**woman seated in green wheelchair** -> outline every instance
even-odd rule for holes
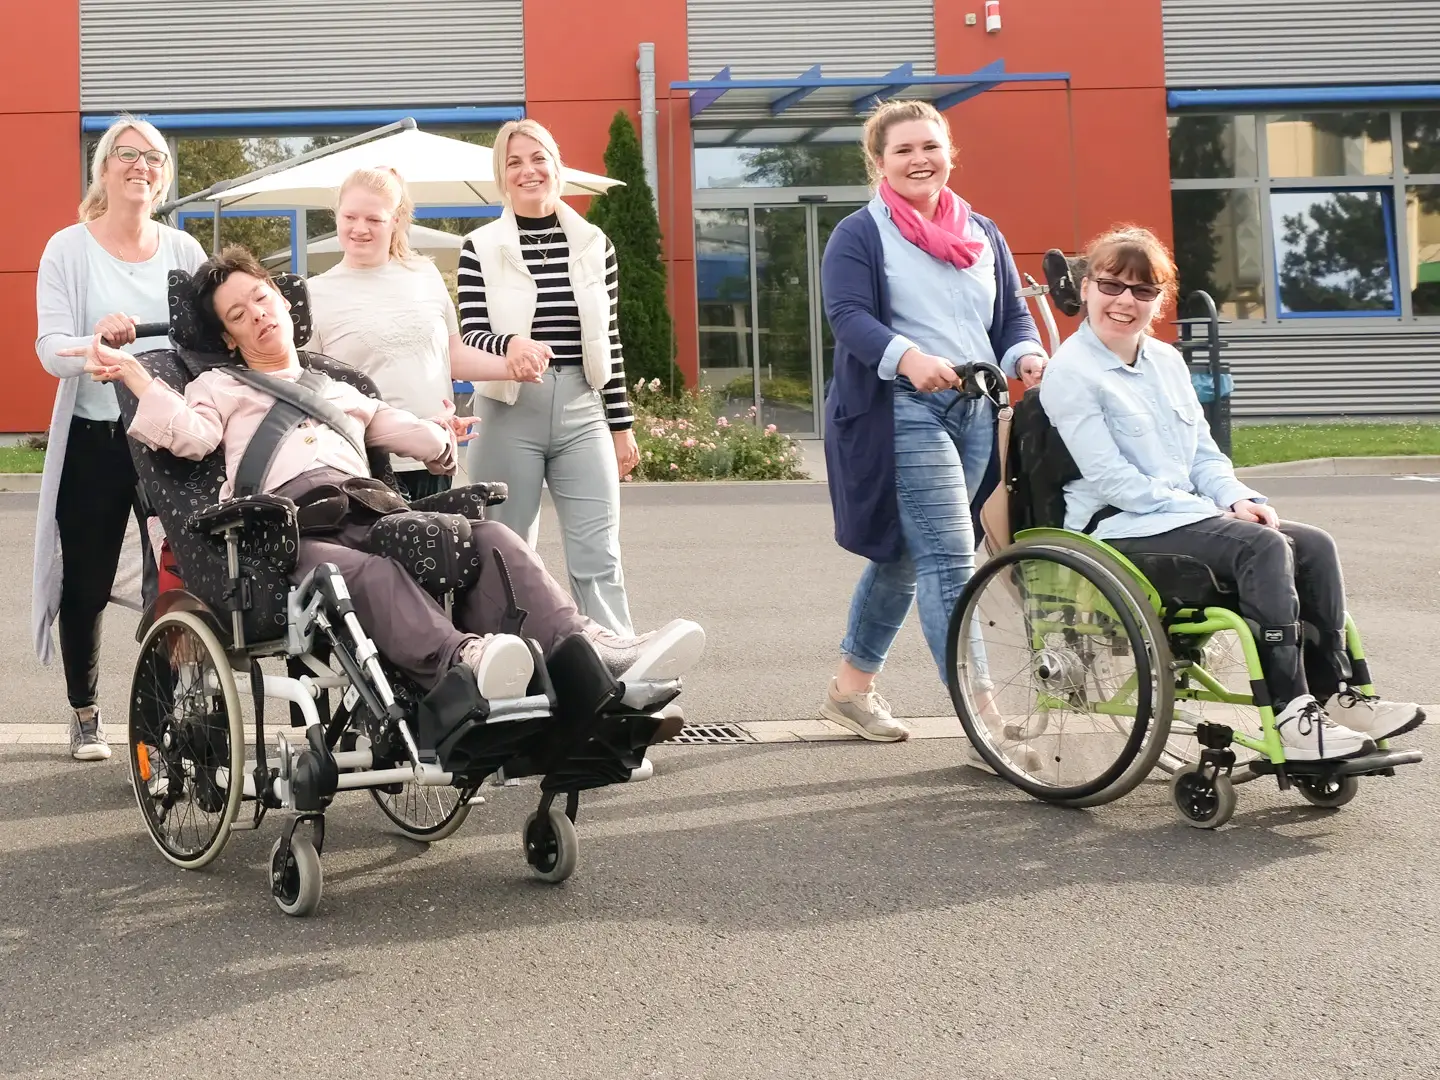
[[[1214,441],[1179,350],[1150,336],[1150,328],[1176,292],[1176,269],[1167,250],[1152,233],[1140,228],[1119,228],[1099,238],[1089,249],[1081,290],[1086,320],[1055,354],[1041,384],[1040,401],[1082,475],[1066,486],[1066,528],[1089,533],[1143,566],[1144,556],[1175,556],[1197,560],[1235,588],[1238,613],[1252,624],[1279,735],[1290,760],[1340,759],[1371,752],[1378,741],[1410,731],[1425,720],[1417,704],[1390,702],[1359,693],[1347,685],[1344,583],[1333,537],[1317,527],[1282,520],[1263,496],[1240,481]]]

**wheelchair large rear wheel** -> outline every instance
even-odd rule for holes
[[[1145,778],[1162,748],[1170,703],[1163,642],[1154,640],[1122,581],[1086,552],[1037,545],[1016,545],[983,564],[962,592],[951,619],[946,651],[952,702],[970,741],[995,772],[1034,797],[1071,806],[1096,805],[1119,798]]]
[[[451,787],[423,786],[412,781],[397,786],[401,789],[395,793],[372,787],[371,795],[386,817],[407,837],[418,842],[431,843],[446,839],[458,830],[468,815],[475,789],[462,790]]]
[[[129,769],[137,803],[153,840],[167,860],[186,869],[198,869],[216,858],[228,840],[244,794],[245,741],[240,701],[226,652],[205,619],[190,611],[176,611],[160,616],[144,637],[132,682],[128,732]]]

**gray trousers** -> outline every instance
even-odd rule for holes
[[[1302,523],[1282,521],[1278,530],[1232,518],[1216,516],[1151,537],[1114,539],[1107,542],[1126,555],[1167,554],[1193,557],[1236,584],[1239,614],[1264,628],[1293,628],[1302,620],[1324,636],[1317,654],[1344,651],[1345,591],[1338,551],[1332,537],[1322,529]],[[1310,692],[1323,703],[1339,689],[1339,678],[1332,665],[1321,662],[1306,663],[1310,652],[1295,638],[1282,645],[1266,645],[1262,634],[1256,642],[1265,676],[1277,713],[1292,699]]]
[[[348,524],[335,536],[300,539],[292,580],[297,583],[318,564],[330,561],[341,570],[361,624],[382,654],[424,688],[431,688],[457,661],[458,650],[471,637],[498,632],[508,599],[489,551],[499,549],[507,565],[519,608],[529,611],[521,633],[537,642],[546,657],[564,639],[583,630],[585,623],[571,598],[549,574],[538,556],[511,530],[494,521],[472,522],[474,539],[485,558],[479,582],[456,600],[453,624],[439,603],[419,586],[396,561],[359,550],[369,526]],[[328,470],[306,474],[275,492],[293,498],[321,482],[335,482]]]
[[[494,519],[510,527],[533,547],[538,539],[542,481],[549,488],[559,521],[570,590],[581,613],[621,636],[634,634],[625,588],[620,549],[620,489],[617,461],[600,394],[589,386],[580,367],[548,368],[543,382],[520,384],[518,400],[512,406],[477,394],[473,411],[482,421],[468,453],[467,472],[472,481],[500,481],[510,486],[507,501],[486,511]]]

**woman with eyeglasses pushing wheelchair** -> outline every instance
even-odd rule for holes
[[[102,135],[93,154],[90,188],[79,208],[79,222],[55,233],[46,245],[38,270],[36,351],[45,370],[58,378],[36,528],[32,626],[37,654],[45,664],[52,660],[51,624],[56,622],[70,708],[70,754],[79,761],[103,760],[111,755],[97,703],[101,625],[121,561],[129,519],[134,515],[140,526],[141,548],[148,547],[137,491],[137,480],[113,387],[89,378],[77,349],[99,334],[113,347],[135,353],[165,345],[164,338],[136,340],[136,324],[164,322],[168,319],[167,274],[174,269],[194,270],[207,258],[201,245],[185,233],[153,220],[152,214],[170,188],[174,165],[164,138],[151,124],[123,116]],[[141,550],[136,556],[149,594],[154,563]]]
[[[1344,584],[1336,545],[1328,533],[1313,526],[1282,520],[1264,497],[1241,482],[1211,436],[1185,362],[1177,349],[1150,336],[1149,329],[1176,292],[1176,269],[1168,252],[1154,235],[1141,228],[1119,228],[1099,238],[1087,253],[1081,291],[1086,320],[1053,356],[1039,392],[1040,402],[1082,475],[1065,487],[1066,528],[1089,532],[1131,558],[1177,556],[1197,560],[1237,588],[1239,614],[1259,628],[1255,638],[1281,741],[1290,760],[1342,759],[1373,751],[1375,742],[1410,731],[1425,720],[1417,704],[1387,702],[1347,687]]]

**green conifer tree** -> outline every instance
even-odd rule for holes
[[[674,362],[675,337],[666,294],[667,275],[662,256],[660,228],[637,134],[628,114],[622,108],[614,117],[604,158],[606,175],[624,183],[593,199],[587,218],[606,233],[615,247],[618,263],[618,323],[628,381],[660,379],[662,386],[672,394],[684,389],[684,379]]]

